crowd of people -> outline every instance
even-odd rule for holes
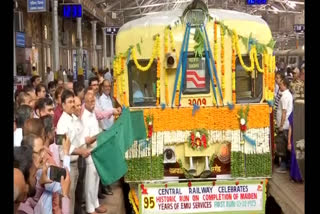
[[[81,83],[72,81],[72,76],[66,80],[54,76],[49,67],[44,82],[38,75],[33,75],[30,80],[30,84],[15,92],[14,125],[14,191],[15,213],[27,214],[74,213],[106,213],[107,206],[99,204],[98,198],[103,198],[105,194],[112,195],[112,187],[104,187],[101,183],[90,153],[97,145],[97,136],[102,132],[109,129],[113,125],[115,118],[121,114],[122,109],[117,100],[111,96],[112,84],[112,75],[108,72],[101,71],[93,73],[88,82],[88,87]],[[65,170],[66,174],[54,180],[55,166]],[[57,139],[62,138],[61,142]]]
[[[286,173],[289,168],[290,172],[290,177],[292,181],[297,182],[301,182],[303,181],[297,160],[295,150],[295,146],[293,140],[293,120],[294,102],[298,100],[304,100],[304,76],[305,78],[304,64],[302,64],[300,68],[296,67],[292,67],[288,66],[286,70],[284,69],[277,69],[276,78],[275,76],[276,85],[275,90],[274,113],[275,124],[276,132],[275,142],[276,148],[276,157],[275,162],[279,164],[279,168],[275,172],[282,173]]]

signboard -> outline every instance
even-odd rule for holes
[[[28,12],[46,12],[47,10],[47,0],[28,0],[27,9]]]
[[[250,5],[256,5],[267,4],[267,0],[247,0],[247,4]]]
[[[82,17],[82,5],[80,4],[62,4],[62,13],[64,18],[78,18]]]
[[[235,181],[196,182],[188,183],[148,184],[143,184],[139,185],[139,190],[140,214],[144,214],[181,213],[213,213],[217,212],[222,213],[256,213],[254,214],[265,213],[265,202],[266,198],[265,187],[265,181],[261,180],[249,180],[245,181],[240,181],[237,185]]]
[[[192,57],[188,57],[187,60],[187,64],[185,82],[185,89],[182,93],[208,93],[209,91],[209,79],[206,78],[206,69],[205,60],[204,58]]]
[[[303,24],[295,24],[294,27],[294,32],[299,33],[304,33],[305,31],[305,25]]]
[[[117,34],[119,30],[119,27],[106,27],[105,30],[105,34],[108,35]]]
[[[19,47],[25,48],[25,33],[21,32],[16,32],[16,46]]]

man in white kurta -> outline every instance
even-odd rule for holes
[[[85,144],[85,138],[83,132],[78,124],[78,118],[73,114],[75,109],[74,100],[74,95],[70,90],[66,90],[62,93],[61,98],[63,112],[58,122],[57,127],[56,133],[60,135],[67,135],[71,143],[69,155],[71,155],[70,166],[70,177],[71,181],[70,192],[70,197],[71,201],[70,208],[70,213],[74,213],[75,199],[75,190],[77,185],[79,172],[78,171],[78,159],[79,155],[85,158],[89,156],[90,152],[88,149],[84,148]],[[61,162],[64,158],[62,147],[63,146],[59,146],[59,153]]]
[[[103,205],[99,206],[98,193],[99,183],[100,179],[91,156],[86,158],[86,165],[85,184],[86,206],[86,212],[91,214],[100,213],[105,213],[107,210]],[[84,136],[94,137],[100,132],[99,128],[99,124],[94,111],[95,107],[95,96],[91,93],[87,93],[85,96],[85,108],[82,116],[82,120],[84,127]],[[87,148],[92,150],[96,147],[97,143],[96,141],[91,143],[87,143]]]

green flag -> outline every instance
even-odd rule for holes
[[[138,111],[130,112],[129,108],[124,108],[122,114],[109,130],[105,131],[98,136],[97,141],[98,146],[91,152],[92,158],[97,170],[103,184],[106,185],[113,183],[122,177],[128,170],[127,165],[125,159],[125,153],[132,145],[134,140],[140,140],[146,138],[146,130],[142,111]]]

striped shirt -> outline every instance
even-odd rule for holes
[[[276,113],[278,109],[279,102],[281,98],[282,94],[280,91],[280,89],[279,89],[276,96],[275,95],[274,110],[274,120],[276,120]],[[275,123],[276,128],[277,126],[277,124]]]

